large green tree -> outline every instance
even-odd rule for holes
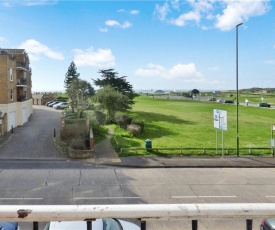
[[[101,78],[95,79],[96,80],[92,79],[93,80],[95,85],[100,87],[101,88],[105,86],[110,86],[117,91],[125,95],[129,98],[131,104],[133,104],[133,99],[138,95],[133,92],[133,86],[128,82],[126,80],[126,76],[120,77],[119,77],[117,72],[114,71],[114,69],[107,69],[105,70],[99,70],[100,75],[101,73]]]
[[[72,81],[76,79],[78,79],[80,74],[77,72],[77,68],[74,62],[72,61],[65,76],[64,85],[66,89],[66,91],[68,90],[70,86]]]
[[[107,111],[107,120],[110,122],[114,121],[114,119],[116,112],[120,111],[124,111],[131,108],[130,103],[130,101],[128,97],[115,89],[109,85],[108,86],[104,86],[104,87],[97,91],[94,97],[95,102],[99,103],[102,109],[108,110]]]

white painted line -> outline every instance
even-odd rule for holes
[[[265,196],[268,198],[275,198],[275,195],[271,196],[273,195],[269,196]]]
[[[21,197],[23,198],[0,198],[0,200],[43,200],[43,198],[27,198]]]
[[[94,200],[109,199],[140,199],[140,197],[77,197],[73,199],[78,200]]]
[[[172,198],[178,199],[185,198],[183,199],[188,198],[186,199],[191,198],[235,198],[238,196],[172,196]]]

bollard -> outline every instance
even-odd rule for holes
[[[12,135],[14,131],[13,130],[13,124],[11,127],[11,133]]]
[[[54,137],[56,137],[56,129],[54,127]]]

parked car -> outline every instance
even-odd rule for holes
[[[48,106],[49,104],[54,102],[56,100],[52,100],[45,103],[47,104],[44,105]]]
[[[217,102],[224,103],[226,101],[224,99],[221,99],[217,100]]]
[[[140,227],[133,223],[122,220],[115,219],[111,218],[105,218],[101,219],[97,219],[94,221],[92,221],[92,229],[95,230],[140,230]],[[59,221],[55,221],[53,222],[49,222],[44,229],[45,230],[86,230],[87,228],[87,222],[85,221],[63,221],[57,222]]]
[[[260,226],[260,230],[274,230],[275,228],[275,219],[263,219],[261,224]]]
[[[225,100],[225,102],[223,103],[230,104],[234,104],[234,101],[232,100]]]
[[[61,102],[62,101],[55,101],[53,102],[49,104],[48,103],[48,107],[54,107],[52,106]]]
[[[211,98],[207,101],[212,101],[212,102],[216,101],[216,98]]]
[[[267,103],[259,103],[259,107],[270,107],[271,105]]]
[[[59,103],[58,103],[54,105],[53,104],[53,108],[58,109],[63,109],[68,107],[69,105],[69,103],[67,102],[61,102]]]
[[[1,229],[6,230],[20,230],[20,228],[17,222],[0,222],[0,229],[3,230]]]

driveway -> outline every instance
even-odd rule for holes
[[[14,134],[10,137],[8,141],[0,146],[0,159],[41,159],[57,159],[66,158],[62,154],[57,151],[53,143],[54,128],[59,132],[60,126],[61,110],[58,110],[44,106],[34,105],[33,108],[34,110],[29,122],[25,123],[25,124],[14,129]]]

